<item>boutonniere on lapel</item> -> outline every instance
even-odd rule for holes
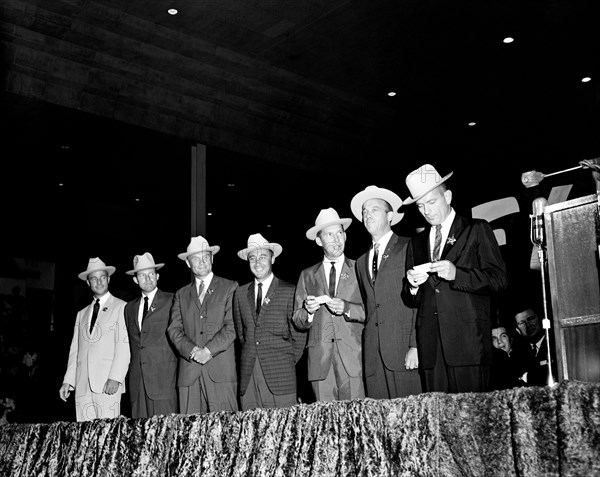
[[[386,259],[390,256],[388,254],[384,254],[383,256],[382,254],[382,260],[385,260],[383,261],[388,260]]]
[[[150,312],[154,312],[155,310],[156,309],[154,304],[152,304],[150,308]]]
[[[453,235],[448,237],[446,243],[451,246],[455,244],[456,240],[456,239]]]
[[[349,276],[348,273],[344,272],[342,274],[341,272],[340,278],[341,280],[345,280],[348,279]]]
[[[103,307],[102,310],[104,312],[106,312],[108,309],[108,307]]]
[[[206,294],[211,295],[213,294],[214,290],[210,288],[209,288],[206,293]]]
[[[267,297],[263,300],[264,304],[268,304],[270,303],[270,299],[271,298]]]

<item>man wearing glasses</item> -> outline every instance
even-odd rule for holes
[[[92,303],[77,313],[66,372],[59,393],[62,400],[66,401],[73,390],[75,391],[76,415],[77,421],[85,421],[100,418],[116,418],[120,413],[121,395],[124,391],[124,382],[130,360],[130,352],[124,316],[125,301],[116,298],[108,290],[111,275],[115,272],[115,267],[106,265],[100,258],[90,258],[86,272],[79,273],[78,277],[86,282],[93,294],[94,299]]]
[[[249,267],[255,279],[239,288],[234,294],[234,317],[237,334],[241,347],[239,389],[241,405],[243,410],[258,408],[279,408],[291,406],[297,403],[297,387],[295,366],[302,355],[307,336],[295,330],[292,322],[294,303],[295,286],[275,277],[272,271],[272,265],[282,251],[281,245],[269,242],[259,234],[254,234],[249,237],[246,248],[238,252],[238,257],[249,262]]]
[[[156,415],[177,413],[176,377],[177,367],[177,357],[166,335],[173,295],[158,289],[157,284],[159,277],[157,271],[163,267],[163,263],[156,264],[151,254],[147,252],[142,255],[136,255],[133,260],[133,270],[126,272],[140,288],[142,294],[125,306],[125,316],[131,353],[131,360],[128,376],[128,386],[133,418],[147,418]]]
[[[188,414],[218,411],[237,411],[237,379],[234,344],[236,334],[233,322],[232,309],[233,294],[238,286],[237,282],[218,277],[212,272],[213,258],[220,249],[218,245],[211,246],[203,236],[192,237],[186,251],[177,256],[186,263],[194,275],[193,281],[176,292],[167,332],[170,340],[179,354],[179,367],[177,381],[180,413]]]
[[[526,379],[528,385],[533,386],[544,386],[548,384],[548,344],[543,327],[541,318],[530,307],[515,314],[515,321],[519,332],[529,344],[532,359],[529,362]],[[555,361],[553,348],[550,348],[553,363]]]

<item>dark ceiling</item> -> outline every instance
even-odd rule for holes
[[[3,193],[14,209],[11,217],[35,217],[35,209],[67,207],[65,214],[88,215],[90,202],[101,210],[107,204],[127,217],[140,213],[134,199],[140,197],[153,211],[181,222],[181,226],[161,242],[188,243],[190,146],[198,142],[208,145],[209,209],[224,222],[207,233],[229,241],[227,228],[236,225],[235,243],[269,224],[274,233],[303,235],[320,209],[332,205],[348,216],[351,196],[371,183],[391,188],[405,198],[404,176],[426,161],[445,173],[453,169],[456,204],[467,213],[475,204],[515,195],[526,213],[535,194],[548,191],[526,191],[519,181],[521,172],[536,169],[547,173],[576,165],[581,158],[600,156],[600,2],[579,0],[450,2],[414,0],[350,1],[319,0],[270,2],[227,0],[197,2],[132,0],[6,0],[1,6],[2,76],[2,126],[5,145]],[[592,193],[589,175],[578,172],[555,180],[576,183],[572,194]],[[24,219],[16,228],[31,237],[38,237],[33,221]],[[418,220],[408,214],[405,225],[410,233]],[[248,209],[258,197],[263,210]],[[134,240],[117,233],[110,240]],[[47,211],[42,222],[57,220]],[[167,8],[178,8],[177,16],[167,14]],[[91,189],[101,177],[102,188]],[[130,257],[129,242],[122,254]],[[58,181],[69,183],[57,191]]]

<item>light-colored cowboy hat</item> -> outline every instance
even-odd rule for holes
[[[282,246],[276,243],[270,243],[260,234],[252,234],[248,239],[247,244],[247,248],[241,250],[236,253],[241,259],[246,260],[248,259],[248,254],[252,251],[258,249],[268,249],[272,251],[274,255],[274,258],[278,257],[282,252]]]
[[[99,271],[107,271],[110,277],[117,269],[113,266],[107,266],[101,259],[96,257],[97,258],[90,258],[88,263],[87,270],[77,275],[82,280],[87,280],[88,275],[94,272]]]
[[[164,266],[164,263],[155,264],[153,257],[149,252],[146,252],[142,255],[136,255],[133,260],[133,265],[134,269],[126,272],[125,273],[129,275],[135,275],[137,272],[145,270],[152,269],[158,270]]]
[[[367,200],[374,199],[382,199],[389,203],[394,213],[391,225],[395,225],[403,218],[404,214],[396,211],[402,206],[403,202],[402,199],[396,194],[389,190],[372,185],[367,187],[352,198],[350,207],[355,217],[362,222],[362,206]]]
[[[190,242],[185,253],[178,254],[178,258],[185,261],[189,256],[197,253],[204,252],[209,252],[215,255],[220,249],[220,247],[216,245],[214,246],[210,246],[207,240],[201,236],[192,237]]]
[[[440,185],[452,176],[453,172],[450,172],[449,174],[442,178],[435,168],[435,167],[430,164],[426,164],[411,172],[406,178],[406,185],[409,190],[412,197],[408,198],[403,202],[406,204],[412,204]]]
[[[319,214],[315,222],[315,226],[311,227],[306,233],[306,237],[310,240],[315,240],[318,232],[327,227],[333,225],[342,225],[343,229],[345,230],[351,225],[352,219],[348,218],[341,219],[336,211],[332,207],[327,209],[322,209]]]

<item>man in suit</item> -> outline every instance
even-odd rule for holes
[[[295,365],[302,355],[306,337],[294,328],[292,320],[294,305],[295,286],[275,277],[272,272],[272,266],[275,260],[282,252],[282,247],[276,243],[269,243],[261,234],[254,234],[249,237],[246,248],[237,252],[240,258],[248,261],[250,269],[256,279],[237,289],[234,296],[234,318],[241,349],[239,381],[239,391],[242,410],[257,408],[280,408],[296,404],[297,392]]]
[[[364,326],[365,315],[355,271],[355,261],[344,256],[346,236],[345,230],[350,226],[352,219],[348,218],[341,219],[333,208],[321,210],[313,226],[306,233],[307,239],[315,241],[317,245],[323,249],[323,260],[302,272],[296,288],[294,313],[293,318],[296,327],[301,330],[308,330],[308,378],[318,401],[347,400],[365,397],[362,372],[362,334]]]
[[[136,255],[133,260],[133,269],[125,273],[133,276],[133,280],[141,290],[141,295],[126,304],[125,315],[131,353],[131,360],[128,376],[128,386],[133,418],[147,418],[156,415],[177,413],[176,375],[177,371],[177,357],[166,335],[173,295],[157,288],[159,277],[157,271],[163,267],[163,263],[156,264],[151,254],[147,252],[142,255]]]
[[[549,384],[548,345],[544,329],[542,325],[542,320],[536,312],[532,308],[527,308],[515,314],[515,320],[518,331],[528,344],[530,359],[525,362],[527,366],[526,382],[530,386],[544,386]],[[550,348],[552,363],[555,364],[554,349]],[[553,376],[552,381],[555,381]]]
[[[238,285],[237,282],[216,276],[212,271],[213,259],[220,249],[219,245],[210,246],[207,240],[201,236],[192,237],[186,252],[178,255],[192,271],[194,278],[191,284],[177,290],[171,311],[168,335],[179,354],[178,387],[180,412],[186,414],[217,411],[234,411],[238,410],[237,399],[237,378],[234,346],[235,334],[232,312],[233,295]]]
[[[401,220],[404,214],[396,212],[403,202],[393,191],[369,185],[366,189],[355,195],[351,202],[351,209],[355,217],[362,221],[372,240],[372,247],[355,262],[359,287],[366,310],[366,318],[363,341],[364,371],[367,397],[378,399],[389,399],[421,393],[421,384],[417,370],[418,364],[414,331],[413,312],[403,304],[401,297],[402,284],[405,272],[404,266],[408,239],[395,234],[390,228]]]
[[[412,196],[404,204],[416,203],[419,211],[430,226],[410,240],[406,261],[407,277],[403,291],[403,297],[406,303],[417,310],[416,324],[419,361],[426,391],[457,392],[475,392],[488,390],[492,350],[491,328],[493,312],[492,296],[506,289],[507,279],[504,263],[492,229],[486,221],[463,218],[451,208],[452,192],[445,183],[452,173],[442,178],[432,165],[426,164],[407,175],[406,184]]]
[[[125,301],[116,298],[108,290],[111,275],[115,272],[115,267],[106,265],[100,258],[91,258],[88,263],[87,270],[77,276],[86,282],[93,294],[93,302],[77,313],[66,372],[59,393],[62,400],[66,401],[73,390],[75,391],[76,415],[77,421],[84,421],[99,418],[114,418],[120,414],[121,395],[125,390],[124,382],[130,360],[130,352],[124,316]]]

